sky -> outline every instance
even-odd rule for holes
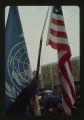
[[[37,66],[38,55],[40,39],[44,23],[48,7],[49,6],[18,6],[18,8],[22,25],[24,35],[29,57],[32,70],[36,70]],[[71,49],[72,55],[71,59],[72,58],[79,56],[80,56],[80,8],[77,6],[62,6],[63,13],[65,25],[66,30],[70,47]],[[51,6],[49,10],[49,16],[48,14],[47,20],[44,31],[43,38],[42,48],[41,59],[41,65],[50,64],[48,63],[58,62],[57,51],[57,50],[51,48],[51,46],[46,46],[47,36],[49,24],[50,16]],[[9,10],[9,6],[8,5],[5,9],[5,25],[6,23]]]

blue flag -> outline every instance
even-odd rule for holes
[[[33,75],[31,69],[30,62],[28,56],[27,50],[25,42],[22,28],[20,19],[18,10],[17,6],[10,6],[7,22],[6,26],[5,35],[5,103],[6,111],[9,106],[10,106],[12,102],[14,102],[16,98],[25,86],[26,87],[30,83],[33,77]]]

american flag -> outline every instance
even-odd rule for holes
[[[59,79],[61,83],[62,91],[62,101],[63,109],[66,115],[71,115],[71,111],[73,107],[74,102],[75,104],[76,96],[74,84],[74,81],[72,73],[72,69],[70,60],[71,54],[70,48],[67,35],[65,28],[64,19],[63,15],[62,8],[61,6],[53,6],[51,10],[50,21],[49,25],[48,34],[47,45],[51,45],[52,48],[57,49],[58,55],[58,67]]]

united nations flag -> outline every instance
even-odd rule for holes
[[[5,101],[6,111],[9,106],[10,106],[12,102],[14,102],[16,98],[25,86],[26,87],[30,83],[33,77],[30,65],[30,60],[29,62],[28,54],[25,42],[22,28],[20,19],[18,10],[17,6],[10,6],[7,22],[5,32]]]

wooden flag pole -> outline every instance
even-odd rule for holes
[[[40,41],[39,49],[38,58],[37,66],[36,77],[38,79],[39,72],[40,64],[41,51],[42,47],[43,34],[46,23],[49,11],[49,7],[50,8],[49,6],[47,12],[46,16],[43,27],[41,36]]]

